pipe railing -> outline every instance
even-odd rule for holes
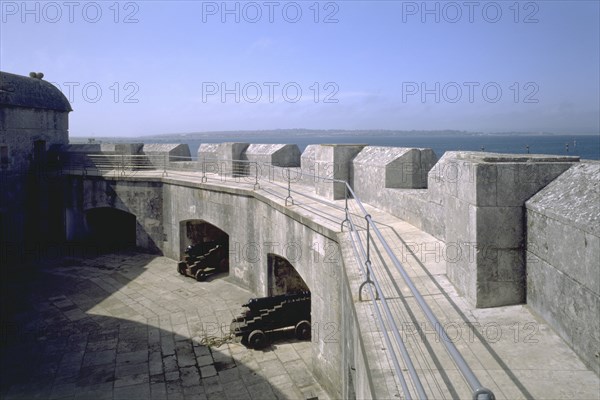
[[[160,172],[162,176],[169,176],[169,173],[188,175],[201,178],[201,183],[207,183],[211,179],[218,179],[223,182],[229,179],[253,185],[253,190],[258,190],[262,179],[266,178],[270,184],[282,188],[286,191],[285,206],[299,205],[294,200],[292,193],[323,204],[339,212],[343,210],[344,218],[340,224],[341,231],[348,226],[354,254],[362,275],[367,278],[359,287],[359,300],[362,301],[362,288],[367,287],[386,345],[390,350],[390,356],[406,399],[412,398],[386,327],[386,323],[391,332],[419,398],[428,398],[407,349],[372,265],[370,253],[371,242],[377,239],[394,266],[402,277],[430,324],[435,327],[447,352],[472,390],[473,399],[495,400],[493,392],[482,385],[416,287],[401,262],[397,258],[373,219],[347,181],[317,175],[310,171],[306,172],[299,167],[280,167],[258,161],[211,159],[192,160],[188,157],[178,157],[165,154],[136,155],[78,154],[63,158],[61,167],[63,171],[81,172],[88,175],[95,171],[106,174],[111,172],[122,177],[142,171]],[[305,191],[292,189],[292,183],[302,182],[306,177],[313,178],[315,182],[319,180],[344,185],[344,208],[329,201],[305,194]],[[363,243],[353,217],[357,216],[350,211],[350,201],[355,203],[360,212],[358,216],[366,222],[366,238]],[[274,172],[278,168],[282,173],[282,184],[278,183]],[[268,167],[268,173],[264,176],[264,167]],[[292,170],[296,173],[296,179],[292,179]]]
[[[369,285],[369,293],[373,303],[380,325],[383,334],[388,344],[388,348],[393,349],[389,335],[386,329],[376,300],[381,299],[382,308],[383,308],[391,331],[400,350],[402,358],[411,377],[413,384],[416,388],[419,400],[427,398],[424,388],[421,382],[405,344],[401,337],[397,324],[391,313],[391,310],[389,306],[378,281],[374,273],[372,281],[369,277],[361,286],[358,293],[366,283],[370,283],[375,289],[375,293],[373,293],[373,288]],[[355,256],[362,273],[368,276],[372,270],[372,265],[369,258],[368,249],[366,254],[364,248],[357,231],[354,228],[352,220],[350,224],[352,228],[351,237],[353,247],[356,247],[355,242],[357,242],[362,258],[365,260],[363,268],[360,262],[360,258],[355,251]],[[392,360],[396,360],[395,365],[396,372],[402,383],[404,380],[402,372],[396,367],[397,361],[397,357],[394,351],[391,351]],[[411,399],[410,390],[402,384],[406,399]]]
[[[414,284],[412,280],[392,250],[369,213],[368,215],[364,207],[350,186],[347,187],[364,214],[369,227],[371,227],[385,251],[400,274],[417,302],[417,303],[431,325],[436,327],[439,336],[446,350],[471,388],[474,400],[479,399],[480,395],[484,399],[493,400],[495,397],[492,391],[482,386],[480,382],[456,347],[439,321]],[[367,280],[361,285],[359,290],[367,283],[373,283],[375,287],[379,288],[377,281],[370,282],[370,276],[368,272],[371,268],[368,251],[366,256],[363,251],[363,256],[367,270]],[[371,242],[370,229],[367,229],[367,243]],[[397,327],[395,327],[393,332],[397,333]],[[351,222],[351,227],[355,226]],[[381,291],[378,288],[377,293]],[[382,293],[379,297],[383,297]],[[409,371],[413,370],[409,367]],[[386,304],[385,299],[383,304]]]

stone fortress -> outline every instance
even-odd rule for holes
[[[147,252],[179,260],[188,244],[217,239],[229,240],[229,281],[260,297],[285,292],[292,279],[303,281],[312,293],[312,325],[333,323],[339,339],[330,343],[313,334],[311,353],[313,374],[332,398],[381,398],[397,393],[388,388],[398,385],[381,331],[373,322],[372,299],[366,296],[360,258],[352,253],[351,234],[343,222],[349,211],[356,222],[357,236],[372,242],[373,272],[386,282],[390,305],[403,294],[405,305],[415,305],[400,276],[388,268],[392,263],[376,238],[366,239],[368,223],[342,181],[346,181],[382,231],[441,321],[445,321],[445,303],[468,321],[497,321],[506,331],[514,322],[533,321],[547,328],[535,345],[490,343],[489,338],[476,335],[492,361],[475,356],[475,373],[499,397],[544,397],[528,384],[540,376],[511,372],[513,361],[522,357],[536,360],[531,371],[566,357],[575,368],[561,374],[558,366],[543,377],[548,393],[557,394],[567,382],[597,393],[600,355],[600,163],[565,156],[499,154],[480,152],[446,152],[440,159],[429,149],[326,144],[308,146],[302,154],[294,144],[269,145],[242,143],[202,144],[194,158],[185,144],[68,144],[68,116],[72,109],[60,91],[41,78],[0,73],[0,235],[3,282],[10,282],[13,268],[48,249],[65,248],[70,243],[129,244]],[[430,360],[449,388],[462,379],[435,339],[422,360]],[[470,395],[470,391],[457,384],[455,389],[439,389],[442,396]],[[458,344],[460,352],[478,354],[473,346]],[[425,381],[437,382],[424,367],[420,369]],[[422,320],[407,307],[415,325]],[[496,380],[490,361],[504,378]],[[429,388],[432,399],[439,392]]]

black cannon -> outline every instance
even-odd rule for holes
[[[307,340],[311,338],[310,292],[302,292],[295,294],[287,294],[269,297],[251,299],[243,306],[249,308],[239,317],[234,319],[231,324],[231,331],[233,335],[242,338],[242,342],[251,348],[259,349],[265,347],[268,343],[267,332],[284,328],[294,328],[296,337],[301,340]]]
[[[188,246],[185,251],[184,260],[178,263],[177,270],[180,274],[193,277],[198,281],[203,281],[209,276],[216,273],[226,271],[228,264],[228,255],[227,244],[220,242],[208,242]]]

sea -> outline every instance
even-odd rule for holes
[[[178,142],[188,144],[192,155],[196,155],[201,143],[239,142],[272,144],[283,143],[290,143],[297,144],[302,152],[310,144],[323,144],[327,143],[348,144],[356,143],[380,146],[431,148],[439,158],[447,151],[482,151],[498,153],[523,154],[527,153],[568,156],[578,156],[582,159],[593,160],[600,160],[600,135],[462,135],[447,135],[439,136],[431,135],[409,136],[380,135],[374,134],[362,136],[338,134],[334,135],[297,135],[291,134],[279,135],[247,134],[236,136],[221,137],[217,134],[200,140],[182,138]],[[162,141],[155,138],[154,142]]]

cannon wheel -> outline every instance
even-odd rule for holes
[[[187,267],[185,262],[179,262],[177,267],[177,271],[182,275],[185,275],[185,271]]]
[[[248,337],[248,343],[249,347],[257,349],[260,349],[266,347],[267,343],[267,338],[265,334],[262,330],[253,330]]]
[[[198,270],[195,275],[196,280],[199,282],[201,282],[205,280],[206,279],[206,275],[201,271],[203,270]]]
[[[306,320],[301,320],[303,321],[298,322],[295,327],[295,335],[297,339],[302,340],[306,340],[310,339],[311,335],[311,326],[310,322]]]

